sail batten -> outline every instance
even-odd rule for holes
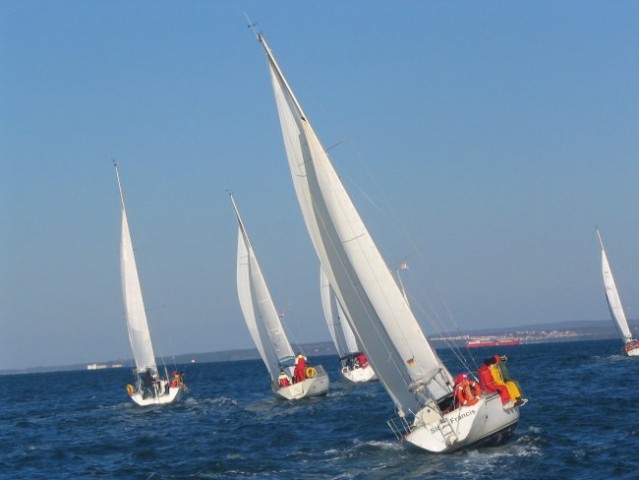
[[[452,378],[428,342],[341,181],[264,39],[261,35],[260,40],[267,55],[275,98],[286,151],[295,189],[308,232],[323,269],[356,337],[363,347],[370,363],[400,411],[416,411],[429,400],[437,400],[451,393]],[[411,391],[410,385],[425,385],[419,392]],[[436,371],[434,380],[428,377]]]

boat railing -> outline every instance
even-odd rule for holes
[[[386,421],[391,430],[399,441],[403,441],[406,436],[412,432],[412,425],[409,421],[406,415],[399,415],[399,414]]]

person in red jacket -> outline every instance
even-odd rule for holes
[[[484,360],[484,364],[478,369],[480,387],[487,392],[493,392],[497,391],[499,394],[503,404],[507,404],[511,399],[507,387],[504,385],[497,385],[490,371],[489,366],[495,363],[495,358],[488,358]]]
[[[296,383],[301,382],[306,379],[306,357],[299,352],[295,360],[295,365],[294,374],[296,379]]]
[[[288,375],[285,373],[283,369],[281,369],[279,374],[278,381],[280,387],[287,387],[291,385]]]
[[[358,353],[357,358],[358,363],[360,368],[363,368],[367,366],[368,364],[368,362],[366,356],[362,353]]]

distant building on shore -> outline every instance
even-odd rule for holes
[[[110,368],[122,368],[124,364],[113,364],[109,365],[105,364],[89,364],[86,366],[87,370],[98,370]]]

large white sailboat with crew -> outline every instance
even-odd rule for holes
[[[402,292],[375,244],[322,145],[262,34],[258,33],[257,37],[266,54],[286,152],[295,190],[308,232],[322,268],[334,293],[377,376],[394,402],[398,416],[388,423],[401,440],[430,452],[449,452],[472,445],[501,443],[513,435],[520,416],[520,407],[525,401],[516,385],[507,375],[504,364],[505,358],[496,357],[490,366],[495,376],[495,381],[481,389],[465,374],[453,377],[429,343]],[[496,391],[496,383],[504,390],[510,381],[507,392]]]

